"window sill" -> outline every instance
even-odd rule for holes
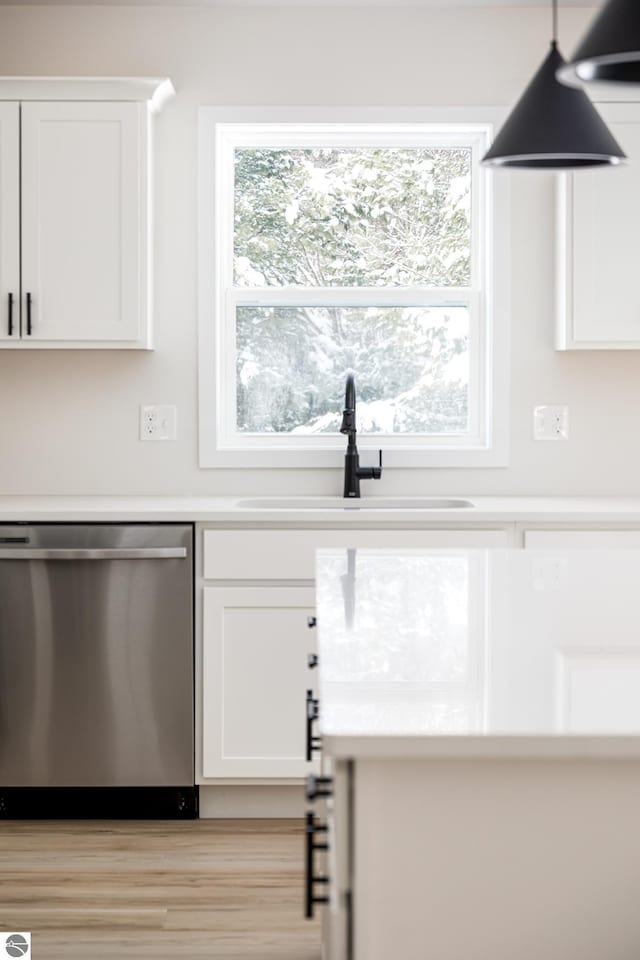
[[[342,469],[346,444],[331,450],[236,449],[200,451],[200,468],[294,469]],[[506,443],[489,448],[484,447],[417,449],[413,448],[387,449],[382,441],[380,445],[383,452],[383,469],[478,468],[503,468],[508,466],[508,451]],[[362,466],[377,466],[377,444],[359,444],[360,461]]]

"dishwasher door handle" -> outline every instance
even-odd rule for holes
[[[185,547],[156,547],[152,548],[98,548],[94,549],[56,548],[0,549],[0,560],[120,560],[153,559],[166,559],[187,558],[187,551]]]

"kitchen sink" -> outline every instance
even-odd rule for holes
[[[284,498],[268,497],[264,498],[239,500],[237,506],[243,509],[306,510],[438,510],[469,508],[474,505],[471,501],[463,499],[415,498],[404,498],[364,497],[354,500],[337,497],[326,497],[322,498],[300,497]]]

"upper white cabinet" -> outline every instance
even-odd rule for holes
[[[23,313],[22,336],[30,341],[136,343],[146,340],[147,319],[145,274],[146,220],[146,191],[141,189],[146,153],[146,108],[140,103],[59,103],[26,103],[22,107],[22,265]]]
[[[598,109],[631,161],[628,165],[610,168],[588,168],[558,177],[557,212],[557,303],[556,348],[560,350],[595,349],[640,349],[640,285],[638,281],[638,265],[640,261],[640,103],[600,103]]]
[[[0,239],[0,348],[106,348],[151,349],[150,234],[150,114],[157,105],[154,95],[164,84],[157,81],[118,82],[44,81],[0,82],[0,96],[15,89],[21,100],[0,103]]]
[[[19,105],[15,103],[0,103],[0,337],[19,336],[20,330],[19,312],[20,308],[20,251],[19,247],[20,219],[19,124]]]

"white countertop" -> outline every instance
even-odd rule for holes
[[[317,606],[320,673],[320,732],[328,755],[346,757],[385,756],[640,756],[640,550],[523,551],[519,550],[356,550],[318,550],[317,563]]]
[[[0,496],[0,522],[94,522],[117,521],[214,522],[249,525],[290,523],[295,524],[339,526],[343,524],[450,524],[454,526],[507,522],[640,523],[640,498],[475,497],[471,494],[467,498],[473,503],[472,507],[448,509],[420,509],[410,506],[402,507],[403,500],[409,504],[417,498],[394,498],[399,506],[385,509],[374,508],[376,497],[364,497],[356,503],[349,501],[347,505],[339,498],[313,498],[314,503],[325,502],[323,508],[309,508],[306,498],[259,498],[260,507],[254,505],[257,498],[209,497],[184,495],[168,497]]]

